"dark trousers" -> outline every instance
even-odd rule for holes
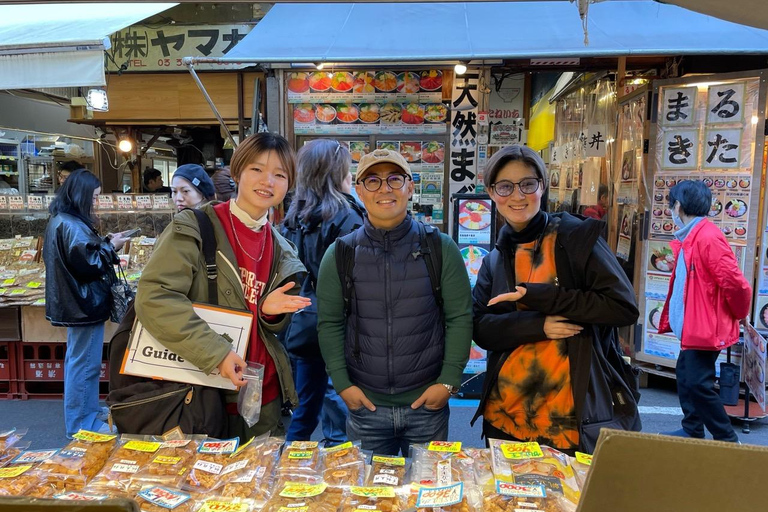
[[[681,351],[677,361],[676,371],[678,396],[684,415],[682,422],[683,429],[692,437],[703,438],[705,435],[704,426],[710,431],[714,439],[724,441],[737,442],[738,438],[725,411],[719,396],[714,387],[716,375],[716,361],[720,352],[716,350],[711,351],[687,349]]]

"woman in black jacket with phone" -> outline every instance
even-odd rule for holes
[[[99,179],[86,169],[80,169],[73,172],[59,190],[50,207],[51,218],[46,229],[43,251],[46,273],[46,318],[55,326],[67,326],[67,340],[64,369],[64,399],[66,435],[71,438],[79,429],[108,432],[108,425],[102,421],[103,413],[99,405],[99,384],[105,323],[109,319],[112,301],[110,286],[114,279],[114,265],[120,263],[116,253],[124,244],[126,239],[119,233],[103,238],[98,235],[91,213],[93,204],[102,190]]]

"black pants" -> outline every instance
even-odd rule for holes
[[[692,437],[703,438],[705,434],[705,426],[716,440],[736,442],[738,438],[725,411],[719,396],[714,387],[716,375],[716,361],[720,352],[716,350],[711,351],[687,349],[681,351],[677,361],[676,371],[678,396],[684,415],[682,422],[683,429]]]
[[[495,427],[484,419],[482,427],[483,429],[482,435],[485,439],[486,447],[490,447],[489,439],[498,439],[506,441],[525,442],[529,440],[519,439]],[[577,448],[569,449],[556,448],[560,451],[574,458]],[[547,444],[545,439],[536,440],[541,444]]]

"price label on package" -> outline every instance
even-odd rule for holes
[[[166,209],[170,209],[170,196],[157,194],[152,196],[153,198],[153,209],[163,210]]]
[[[132,196],[128,195],[121,194],[116,196],[117,202],[117,206],[119,210],[129,210],[133,209],[133,203]]]
[[[24,463],[31,464],[42,462],[51,458],[59,452],[58,448],[53,450],[43,450],[27,451],[23,452],[10,462],[12,465]]]
[[[199,453],[217,454],[225,454],[234,453],[237,449],[239,442],[239,438],[232,439],[215,441],[206,441],[201,444],[198,450]]]
[[[164,487],[156,486],[144,490],[138,493],[138,496],[151,503],[158,506],[169,509],[175,508],[190,499],[190,495]]]
[[[98,206],[99,210],[112,210],[115,208],[114,201],[114,197],[110,194],[102,194],[98,196]]]
[[[223,466],[212,462],[201,460],[199,460],[194,464],[193,469],[194,469],[217,475],[221,473]]]
[[[149,442],[136,440],[132,440],[127,443],[124,447],[125,449],[130,450],[139,451],[149,453],[153,453],[157,451],[163,444],[159,442]]]
[[[453,505],[460,503],[463,497],[463,482],[443,487],[420,487],[416,505],[417,508],[438,508]]]
[[[593,456],[591,455],[580,452],[575,452],[575,457],[577,461],[578,462],[582,464],[591,466]]]
[[[30,210],[44,210],[44,196],[29,195],[27,196],[28,208]]]
[[[152,209],[152,200],[150,195],[137,195],[136,198],[136,205],[137,209]]]
[[[523,443],[505,443],[501,444],[501,449],[504,455],[507,459],[518,460],[523,459],[542,458],[544,455],[539,444],[536,442],[527,442]]]
[[[428,450],[433,451],[451,453],[458,453],[461,451],[462,443],[460,442],[433,441],[429,442]]]
[[[99,443],[111,441],[117,437],[116,435],[101,434],[94,432],[81,430],[72,436],[72,437],[79,440],[89,442]]]
[[[199,508],[197,512],[247,512],[251,509],[247,503],[242,503],[218,501],[206,501],[201,508]]]
[[[137,461],[124,460],[120,460],[120,462],[113,465],[110,471],[117,473],[123,473],[134,474],[139,471],[139,466]]]
[[[546,498],[546,491],[543,485],[520,485],[508,482],[496,481],[496,492],[501,495],[508,496],[525,497],[542,498]]]

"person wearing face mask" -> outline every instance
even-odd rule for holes
[[[171,192],[173,201],[179,211],[185,208],[198,208],[204,203],[215,199],[215,185],[202,166],[195,164],[184,164],[176,169],[173,174],[171,185]]]
[[[679,399],[684,416],[681,429],[663,434],[681,437],[705,438],[705,426],[716,440],[738,442],[738,437],[733,428],[714,385],[716,374],[716,362],[721,350],[739,341],[739,321],[744,322],[750,310],[752,290],[739,268],[737,260],[721,230],[706,218],[711,206],[712,199],[710,189],[701,181],[683,180],[669,190],[669,198],[673,220],[679,228],[670,244],[676,262],[671,276],[668,294],[659,322],[659,333],[673,332],[682,343],[676,366],[677,387]]]
[[[493,251],[484,258],[473,293],[474,341],[488,352],[488,370],[480,403],[472,423],[482,416],[484,437],[518,441],[537,441],[571,454],[578,450],[592,452],[601,425],[639,431],[640,423],[631,389],[627,385],[614,384],[628,405],[624,421],[606,425],[614,417],[611,393],[599,393],[609,385],[602,365],[594,364],[600,354],[617,356],[614,328],[633,324],[639,315],[632,287],[606,242],[601,238],[603,222],[562,213],[548,214],[542,207],[547,204],[548,173],[540,156],[528,147],[514,145],[500,150],[488,162],[484,176],[485,185],[505,222]]]

